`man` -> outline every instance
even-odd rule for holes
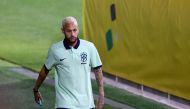
[[[55,108],[58,109],[90,109],[95,107],[93,97],[91,83],[90,73],[92,67],[95,74],[96,79],[99,89],[99,96],[96,103],[96,109],[101,109],[103,108],[104,100],[104,88],[103,84],[102,65],[99,55],[93,43],[83,40],[78,38],[79,29],[78,24],[75,18],[73,17],[67,17],[63,19],[62,26],[61,30],[65,36],[64,40],[52,45],[49,49],[47,58],[44,65],[41,70],[39,74],[38,78],[33,89],[35,100],[38,104],[42,97],[39,90],[39,89],[42,83],[46,77],[50,69],[51,70],[54,66],[56,71],[55,74],[55,81],[56,99]]]

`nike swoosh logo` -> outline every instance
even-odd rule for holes
[[[64,58],[62,59],[59,60],[62,61],[66,59],[67,58]]]

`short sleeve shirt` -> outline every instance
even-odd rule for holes
[[[102,66],[102,63],[96,48],[93,43],[80,39],[78,39],[78,41],[75,47],[69,47],[66,42],[65,40],[57,43],[53,45],[49,48],[47,59],[46,58],[45,64],[46,68],[50,70],[54,66],[56,71],[55,76],[55,80],[56,98],[56,102],[55,107],[58,108],[65,107],[63,108],[80,109],[87,109],[95,107],[94,105],[94,101],[92,91],[90,74],[91,72],[91,68],[94,68]]]

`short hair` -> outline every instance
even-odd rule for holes
[[[76,18],[75,18],[71,16],[67,16],[69,17],[65,17],[62,22],[62,27],[64,27],[66,23],[71,22],[73,22],[77,27],[78,25]]]

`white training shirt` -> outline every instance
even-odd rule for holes
[[[55,76],[55,80],[56,98],[55,108],[61,108],[82,109],[88,109],[93,108],[95,107],[94,102],[92,91],[90,74],[91,72],[91,68],[95,68],[103,66],[99,56],[99,55],[93,43],[80,39],[78,39],[78,41],[75,47],[69,47],[67,44],[65,40],[52,45],[49,50],[48,52],[48,56],[45,62],[45,64],[46,68],[50,70],[54,66],[56,70]]]

